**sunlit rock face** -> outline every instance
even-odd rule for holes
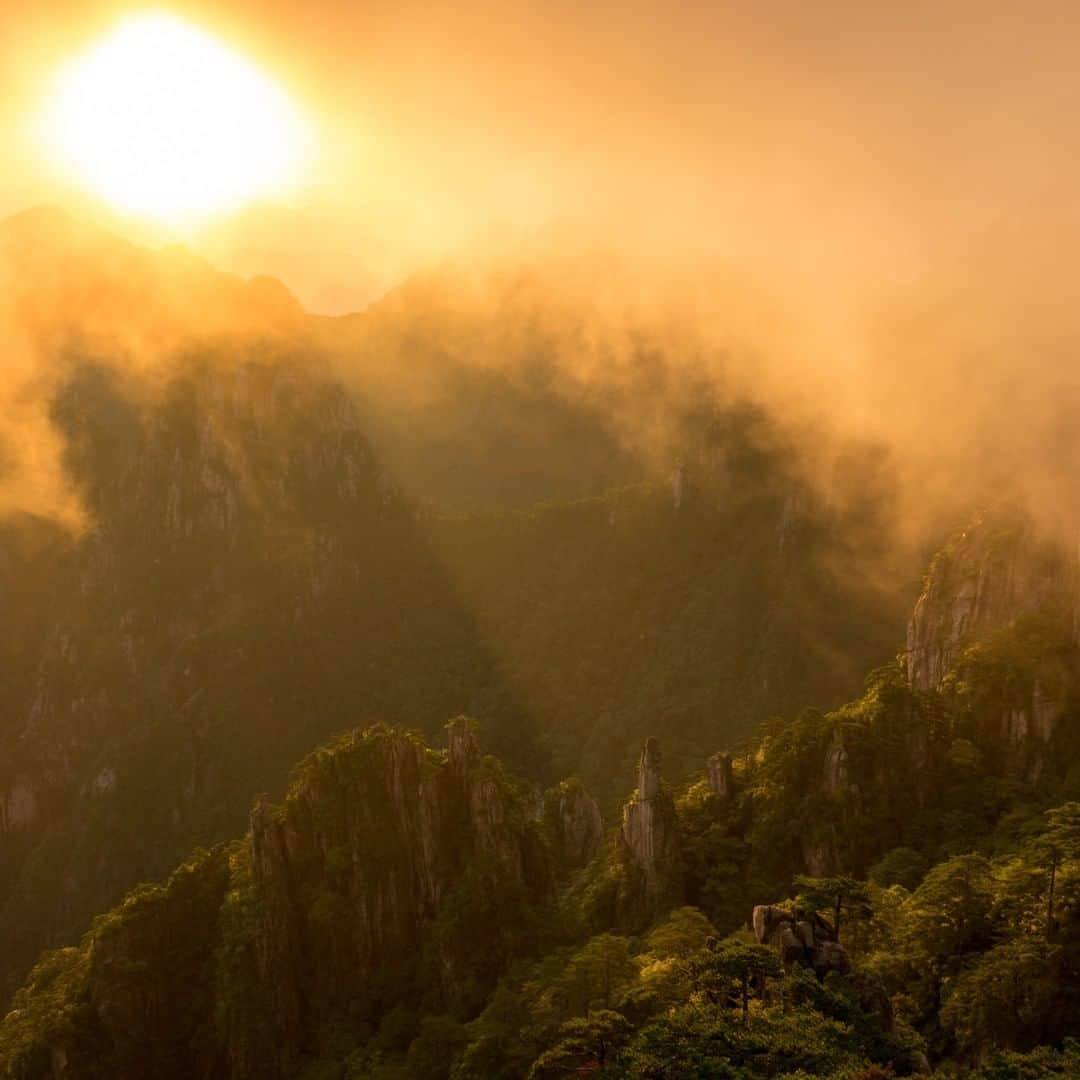
[[[952,666],[963,646],[1025,614],[1054,608],[1074,612],[1077,601],[1077,564],[1075,558],[1054,541],[1040,537],[1033,525],[1015,514],[1001,511],[986,513],[935,557],[909,623],[906,645],[908,675],[912,686],[920,691],[937,687]]]
[[[825,793],[834,797],[843,793],[848,786],[849,778],[849,758],[840,728],[836,728],[826,750],[823,769],[822,787]]]
[[[469,999],[525,944],[513,935],[512,924],[545,904],[552,882],[538,831],[527,823],[525,811],[498,770],[480,758],[476,739],[463,719],[449,725],[449,750],[440,754],[405,736],[390,732],[351,736],[310,757],[281,809],[261,801],[252,813],[251,853],[254,884],[266,902],[256,933],[255,965],[245,976],[270,989],[266,1015],[237,1017],[229,1036],[232,1076],[291,1076],[300,1053],[317,1032],[318,1018],[345,1012],[360,1020],[377,1018],[396,1003],[424,998],[467,1010],[475,1004]]]
[[[0,1047],[30,1048],[32,1060],[58,1062],[54,1076],[179,1079],[194,1076],[239,1080],[295,1077],[318,1046],[328,1024],[376,1025],[394,1007],[475,1014],[509,964],[548,943],[554,878],[541,826],[530,819],[520,793],[524,787],[482,754],[469,721],[451,721],[447,750],[435,751],[417,737],[379,726],[340,737],[300,763],[286,799],[279,805],[261,797],[252,809],[247,839],[194,855],[161,886],[143,886],[97,923],[80,948],[67,951],[55,964],[63,987],[49,990],[78,1006],[70,1022],[31,984],[5,1022],[5,1034],[26,1032]],[[0,1057],[0,1071],[25,1063]]]
[[[618,902],[620,921],[628,925],[646,921],[680,892],[677,869],[680,838],[673,796],[661,783],[662,756],[658,741],[651,736],[643,748],[638,769],[638,788],[633,798],[624,806],[622,827],[619,836],[619,848],[627,873]]]
[[[1070,783],[1080,725],[1080,649],[1076,636],[1077,576],[1073,554],[1016,516],[997,512],[986,514],[934,559],[910,623],[908,653],[869,674],[863,697],[827,714],[809,708],[774,733],[767,728],[758,757],[746,759],[742,768],[760,771],[757,788],[738,794],[765,848],[777,851],[777,862],[816,876],[867,872],[888,849],[921,843],[928,830],[956,828],[948,819],[956,800],[971,798],[990,780],[1042,795]],[[723,757],[716,756],[706,765],[710,790],[717,796],[730,787]],[[786,804],[785,812],[769,822],[769,799]]]
[[[1036,780],[1045,763],[1043,748],[1048,745],[1067,710],[1080,667],[1077,651],[1078,565],[1074,552],[1058,539],[1042,535],[1033,524],[1013,512],[987,512],[936,556],[909,624],[907,639],[907,668],[910,685],[917,691],[940,690],[974,715],[976,740],[982,749],[999,758],[1012,773]]]

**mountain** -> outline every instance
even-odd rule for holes
[[[348,396],[315,355],[274,330],[253,337],[244,326],[252,290],[226,279],[219,312],[229,300],[244,318],[222,338],[216,314],[205,337],[189,334],[159,357],[131,359],[122,344],[100,353],[112,315],[101,306],[84,338],[77,318],[59,346],[51,336],[43,347],[57,368],[48,406],[64,472],[87,518],[80,533],[59,535],[30,520],[9,526],[8,563],[21,568],[20,594],[36,578],[41,584],[10,677],[12,686],[1,732],[0,916],[5,976],[31,960],[44,942],[62,940],[137,881],[163,872],[194,844],[223,839],[242,821],[254,791],[281,789],[291,763],[333,731],[384,715],[429,729],[450,702],[463,709],[477,690],[498,681],[497,669],[420,530],[416,517],[360,433]],[[185,270],[165,301],[130,262],[152,258],[77,231],[58,248],[43,290],[49,305],[73,293],[67,275],[91,275],[81,286],[110,297],[115,266],[164,306],[160,321],[148,313],[149,300],[135,308],[168,339],[170,324],[222,283]],[[18,243],[33,247],[42,268],[55,220],[14,223]],[[529,720],[517,716],[511,737],[529,754]],[[101,279],[92,276],[90,257],[106,263]],[[49,533],[31,551],[27,533]]]
[[[328,1026],[369,1025],[392,1008],[475,1009],[528,937],[536,944],[554,882],[540,828],[529,819],[527,800],[492,759],[481,759],[472,730],[463,720],[450,726],[448,751],[436,753],[416,738],[378,727],[343,737],[301,762],[282,805],[256,804],[248,841],[198,853],[159,886],[142,887],[106,918],[97,920],[81,946],[55,953],[33,979],[49,1000],[17,1001],[4,1049],[4,1067],[13,1075],[290,1077],[326,1036]],[[166,1024],[146,1023],[152,1013]]]
[[[816,502],[808,489],[785,474],[784,462],[755,459],[729,466],[723,487],[704,468],[681,465],[671,485],[638,486],[571,503],[546,504],[525,512],[503,512],[444,518],[432,524],[431,540],[486,637],[494,646],[517,698],[542,720],[557,774],[579,774],[612,810],[646,736],[657,735],[664,742],[668,774],[681,779],[694,771],[717,744],[751,734],[761,717],[795,711],[808,701],[833,704],[861,683],[862,670],[892,654],[903,619],[897,608],[904,589],[887,590],[861,569],[863,531],[841,510]],[[727,432],[735,445],[748,436],[733,422]]]
[[[4,663],[0,742],[0,981],[12,990],[42,948],[71,943],[92,914],[118,902],[134,884],[161,876],[196,845],[211,846],[239,833],[256,793],[283,794],[290,765],[332,734],[381,720],[435,734],[449,715],[465,712],[482,721],[488,746],[513,768],[545,784],[578,773],[612,810],[642,738],[655,731],[667,740],[670,776],[686,775],[712,747],[750,732],[755,718],[810,700],[836,704],[858,686],[858,672],[888,655],[902,625],[897,598],[869,569],[880,553],[884,487],[868,450],[851,452],[866,497],[859,503],[819,497],[800,471],[782,427],[760,408],[722,395],[706,410],[699,383],[643,342],[610,379],[599,370],[586,393],[565,380],[586,316],[568,337],[565,300],[550,315],[540,298],[548,280],[510,276],[500,295],[487,280],[468,305],[423,279],[361,315],[333,321],[306,316],[279,283],[233,279],[184,251],[147,252],[51,211],[33,211],[0,226],[3,325],[23,360],[14,369],[9,488],[28,504],[8,513],[0,537],[0,581],[12,615],[0,635]],[[628,437],[636,397],[664,418],[672,454]],[[49,469],[25,474],[17,449],[31,446]],[[663,406],[642,379],[668,365]],[[57,490],[46,500],[41,475]]]

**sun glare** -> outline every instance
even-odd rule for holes
[[[227,210],[251,199],[284,191],[296,177],[304,139],[300,115],[283,90],[253,64],[193,25],[168,14],[132,16],[62,71],[46,111],[44,135],[54,157],[119,210],[174,223]]]

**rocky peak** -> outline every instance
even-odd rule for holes
[[[753,907],[752,924],[757,943],[776,946],[785,968],[797,964],[811,969],[822,978],[833,970],[845,975],[850,969],[850,959],[846,949],[838,942],[835,930],[819,913],[778,905],[760,905]]]
[[[905,647],[909,682],[917,691],[937,687],[965,645],[1027,613],[1058,606],[1077,611],[1077,560],[1058,543],[1039,534],[1032,523],[1004,510],[986,511],[973,525],[956,537],[935,557],[909,623]]]
[[[578,868],[586,865],[597,855],[603,842],[604,830],[599,806],[577,779],[565,780],[546,794],[544,818],[561,862],[567,868]]]
[[[271,1080],[298,1075],[326,1029],[334,1024],[375,1025],[392,1008],[476,1011],[509,963],[537,946],[553,883],[538,827],[529,821],[515,784],[496,765],[475,755],[476,733],[468,725],[470,762],[465,776],[458,767],[462,725],[453,722],[447,751],[430,750],[418,737],[380,726],[342,736],[300,763],[286,799],[276,806],[263,796],[253,806],[248,839],[195,855],[163,885],[139,887],[119,907],[97,921],[80,945],[44,960],[55,968],[50,979],[32,979],[3,1026],[14,1037],[0,1046],[28,1047],[32,1060],[62,1062],[53,1076],[163,1077],[212,1076],[228,1080]]]
[[[842,793],[848,785],[849,773],[849,758],[840,727],[834,729],[825,753],[823,769],[823,786],[826,793],[832,796],[836,796]]]
[[[415,726],[430,716],[433,701],[449,715],[466,704],[470,677],[486,683],[487,647],[454,617],[459,603],[415,516],[393,488],[359,428],[353,399],[316,355],[247,342],[243,347],[195,346],[144,378],[109,357],[71,363],[56,393],[51,417],[63,446],[65,468],[88,513],[88,529],[51,549],[51,532],[34,545],[48,574],[22,573],[11,525],[0,536],[0,591],[23,641],[17,650],[0,636],[0,706],[0,1001],[43,946],[73,937],[91,914],[115,904],[134,883],[158,876],[189,849],[194,837],[212,843],[243,827],[252,793],[281,788],[292,761],[358,716],[388,714]],[[462,732],[451,750],[463,769],[480,759]],[[19,578],[36,582],[32,620],[25,617]],[[64,852],[49,860],[31,856],[45,840]]]
[[[708,759],[706,765],[708,785],[713,795],[725,800],[731,798],[734,794],[733,760],[730,752],[718,752]]]
[[[1046,748],[1066,711],[1078,677],[1077,630],[1080,619],[1080,561],[1059,539],[1041,533],[1031,521],[999,509],[986,513],[935,557],[910,622],[907,637],[907,673],[910,686],[918,691],[940,690],[957,698],[957,703],[973,717],[975,743],[1011,775],[1037,781],[1046,764]]]
[[[649,802],[658,796],[660,789],[660,781],[662,757],[658,740],[654,737],[649,737],[644,746],[639,760],[638,777],[638,803]]]
[[[469,767],[477,761],[480,755],[475,722],[464,716],[459,716],[450,721],[446,726],[448,737],[448,752],[451,763],[463,775],[468,771]]]
[[[662,786],[660,770],[662,757],[658,740],[651,736],[645,743],[639,760],[637,793],[624,807],[619,843],[628,871],[626,883],[619,901],[622,921],[632,923],[652,913],[679,891],[677,868],[680,839],[674,801],[669,791]]]

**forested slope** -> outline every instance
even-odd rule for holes
[[[43,958],[0,1029],[0,1062],[10,1076],[135,1076],[151,1060],[159,1075],[466,1078],[570,1075],[877,1078],[928,1071],[951,1077],[1072,1077],[1080,1061],[1074,1034],[1080,1021],[1080,795],[1075,764],[1080,723],[1073,559],[1012,511],[993,511],[957,535],[931,565],[908,635],[917,646],[869,676],[863,697],[838,709],[768,722],[740,749],[716,752],[689,785],[668,782],[662,742],[648,739],[638,762],[636,788],[604,837],[595,804],[576,780],[542,791],[481,756],[470,721],[451,722],[446,751],[428,750],[418,738],[378,727],[344,737],[302,762],[281,808],[258,802],[246,840],[197,856],[164,885],[139,889],[72,948]],[[923,673],[926,654],[941,658],[933,679]]]

